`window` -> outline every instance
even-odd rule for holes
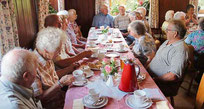
[[[134,10],[138,7],[143,6],[147,9],[148,12],[149,10],[149,0],[110,0],[110,6],[111,12],[110,10],[111,15],[116,16],[119,12],[118,8],[121,4],[122,5],[126,6],[126,11],[129,12]]]
[[[200,8],[199,14],[200,13],[204,14],[204,0],[198,0],[198,5]]]

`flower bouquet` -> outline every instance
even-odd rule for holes
[[[108,33],[109,29],[109,27],[108,25],[105,29],[104,26],[101,26],[100,29],[102,29],[102,34],[104,34]]]
[[[114,74],[118,72],[118,70],[116,66],[116,60],[113,58],[109,59],[111,60],[105,58],[104,60],[103,58],[102,65],[103,67],[102,72],[105,76],[110,75],[116,75]]]

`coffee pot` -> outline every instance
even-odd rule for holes
[[[137,77],[139,76],[140,70],[139,66],[138,65],[133,63],[132,60],[127,60],[124,62],[124,66],[121,79],[119,86],[119,88],[121,91],[128,92],[135,92],[133,91],[139,89],[137,82]]]

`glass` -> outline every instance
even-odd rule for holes
[[[126,56],[125,56],[121,54],[120,57],[120,67],[122,71],[123,69],[125,64]]]

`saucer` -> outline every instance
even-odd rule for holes
[[[119,50],[116,51],[120,53],[124,53],[128,52],[128,49],[122,49],[124,50],[119,49]]]
[[[134,95],[130,95],[126,100],[127,101],[125,101],[128,106],[134,109],[146,109],[150,107],[151,107],[151,106],[153,103],[150,98],[147,102],[146,102],[142,104],[137,104],[136,106],[134,102],[133,104],[135,97],[134,99]]]
[[[105,54],[105,56],[111,58],[115,58],[121,56],[117,53],[108,53],[110,54]]]
[[[90,108],[101,108],[105,106],[108,102],[108,97],[102,97],[98,100],[99,101],[93,104],[88,103],[89,101],[89,95],[86,95],[85,98],[84,96],[82,101],[85,107]]]
[[[77,86],[81,87],[79,86],[83,86],[87,84],[88,80],[87,79],[83,81],[76,81],[72,82],[73,85]]]

